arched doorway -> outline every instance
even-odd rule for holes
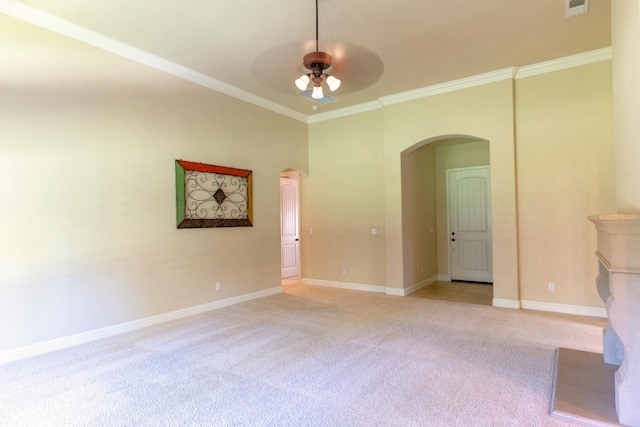
[[[481,138],[465,135],[443,135],[418,142],[401,153],[402,218],[403,256],[403,271],[405,295],[436,281],[451,281],[452,264],[452,248],[449,211],[447,171],[466,168],[486,168],[490,167],[489,142]],[[487,219],[491,223],[490,212]]]

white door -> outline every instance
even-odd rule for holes
[[[460,280],[493,283],[492,268],[492,237],[490,191],[490,170],[488,166],[484,167],[457,169],[447,170],[448,192],[449,225],[451,280]]]
[[[300,266],[299,223],[298,181],[296,179],[284,178],[280,178],[281,212],[281,258],[282,278],[286,278],[295,277],[300,275]]]

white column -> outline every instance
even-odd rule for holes
[[[640,212],[640,155],[640,20],[640,0],[612,0],[611,5],[613,95],[614,119],[614,135],[616,154],[616,179],[617,213],[636,213]]]

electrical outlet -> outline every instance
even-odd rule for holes
[[[424,268],[422,265],[421,267],[421,271],[423,274],[424,270]]]
[[[343,266],[341,270],[342,274],[347,274],[347,270],[346,266]]]
[[[555,290],[555,283],[549,283],[548,285],[548,289],[550,292],[554,292]]]
[[[221,283],[219,282],[217,282],[215,286],[216,286],[216,291],[219,291],[221,288]]]

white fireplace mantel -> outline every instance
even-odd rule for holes
[[[598,291],[606,305],[609,322],[604,331],[603,344],[604,362],[620,366],[615,375],[615,387],[616,409],[620,423],[631,426],[640,426],[640,214],[600,214],[588,217],[596,226],[598,236],[597,253],[600,263],[597,285]]]

